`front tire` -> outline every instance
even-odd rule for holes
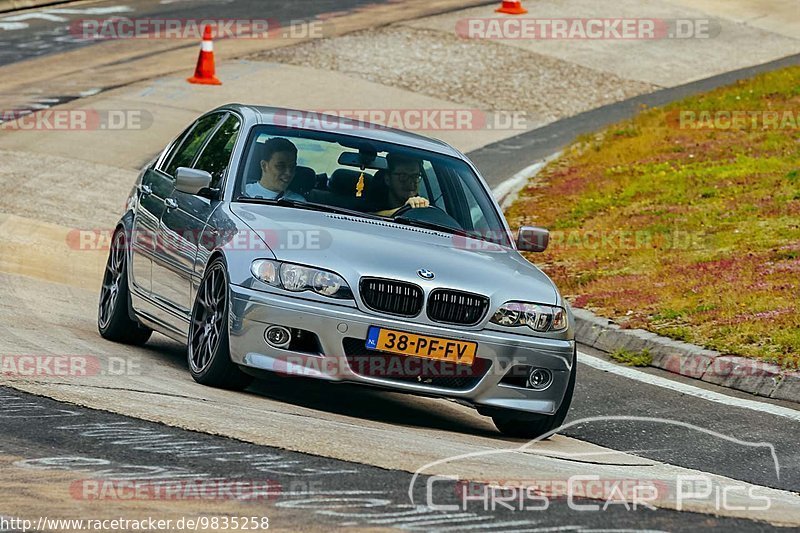
[[[222,258],[216,258],[210,263],[200,284],[192,311],[188,342],[188,360],[190,372],[194,380],[201,384],[219,388],[234,390],[242,390],[252,382],[253,378],[245,374],[230,360],[229,335],[229,288],[226,264]]]
[[[151,337],[152,330],[141,325],[129,316],[129,301],[130,297],[127,273],[127,237],[125,232],[122,228],[114,234],[104,275],[98,307],[98,331],[103,338],[116,342],[133,345],[142,345]]]
[[[499,431],[508,437],[534,439],[553,431],[563,424],[569,410],[574,392],[577,368],[577,358],[575,357],[564,397],[558,410],[552,415],[528,415],[525,419],[510,413],[497,414],[492,416],[492,420]]]

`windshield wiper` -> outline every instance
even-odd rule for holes
[[[413,226],[454,234],[471,237],[474,237],[465,230],[431,222],[407,218],[400,216],[401,217],[390,219],[394,222],[399,224]]]
[[[477,240],[483,241],[497,245],[507,247],[507,244],[497,242],[479,233],[470,232],[466,230],[435,223],[413,219],[406,218],[402,216],[392,220],[397,223],[434,230],[466,237]]]
[[[273,205],[324,212],[346,215],[372,219],[383,219],[384,217],[363,212],[319,203],[291,200],[284,197],[273,199],[254,198],[246,197],[241,197],[236,200],[239,202],[264,204]]]

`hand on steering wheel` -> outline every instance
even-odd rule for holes
[[[431,204],[426,199],[421,208],[416,208],[412,205],[416,202],[409,201],[403,206],[396,210],[392,216],[395,219],[402,218],[405,220],[416,220],[459,231],[463,231],[462,225],[442,208]],[[414,214],[410,214],[413,210]]]
[[[392,217],[402,216],[413,209],[421,209],[423,208],[436,209],[446,214],[444,210],[436,206],[430,204],[429,200],[423,197],[418,196],[411,198],[401,207],[395,211]]]
[[[405,205],[414,208],[424,208],[430,206],[430,201],[426,198],[420,196],[416,196],[408,199]]]

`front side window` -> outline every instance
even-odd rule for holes
[[[270,126],[257,126],[250,133],[234,196],[237,201],[275,201],[280,199],[349,211],[355,215],[392,219],[396,222],[427,227],[457,234],[463,234],[509,246],[508,236],[502,219],[481,182],[469,165],[460,159],[399,145],[374,141],[334,132],[318,132]],[[298,204],[283,203],[288,207],[303,208]]]
[[[196,124],[192,124],[181,133],[168,147],[164,155],[158,165],[157,169],[165,173],[165,169],[176,153],[180,148],[187,135],[191,132],[195,125]]]
[[[193,128],[184,138],[181,142],[164,171],[167,174],[174,177],[178,167],[191,167],[196,156],[205,143],[224,114],[220,113],[214,113],[198,120]]]
[[[217,189],[220,187],[223,178],[230,162],[231,156],[240,130],[241,120],[231,113],[216,131],[204,149],[194,167],[200,170],[204,170],[210,173],[212,177],[210,188]]]

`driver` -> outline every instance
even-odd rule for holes
[[[391,217],[401,208],[408,205],[412,208],[425,208],[430,206],[429,199],[420,196],[418,190],[422,173],[422,161],[410,156],[391,154],[386,155],[387,163],[387,172],[385,178],[385,184],[388,190],[383,209],[374,213],[378,215]]]
[[[288,186],[294,178],[297,166],[297,158],[298,150],[292,142],[284,138],[276,137],[268,140],[262,144],[257,144],[255,148],[255,157],[260,160],[261,176],[260,181],[247,184],[245,188],[246,195],[252,198],[274,199],[280,197],[296,201],[306,201],[301,195],[292,191],[287,191]]]

